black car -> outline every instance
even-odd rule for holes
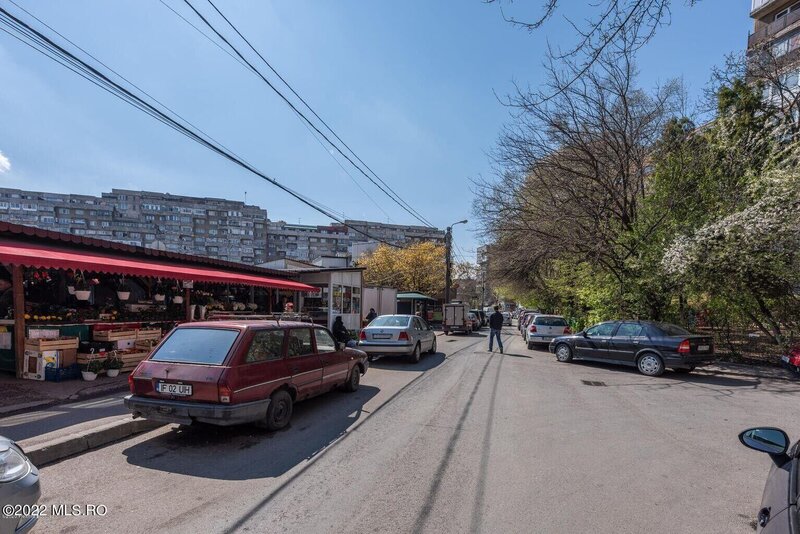
[[[749,448],[769,454],[773,461],[767,480],[762,498],[761,507],[757,517],[758,524],[757,531],[762,534],[800,534],[800,516],[797,503],[800,490],[798,483],[798,471],[800,467],[800,442],[789,448],[790,442],[786,433],[781,429],[769,427],[747,429],[739,435],[740,442]]]
[[[549,349],[560,362],[568,362],[576,358],[601,361],[637,367],[641,373],[650,376],[659,376],[667,367],[679,372],[691,372],[695,367],[709,364],[715,361],[713,341],[710,336],[694,335],[678,326],[667,323],[648,321],[610,321],[597,324],[573,335],[558,337],[549,344]]]

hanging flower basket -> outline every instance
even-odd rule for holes
[[[86,371],[81,371],[82,377],[84,381],[93,381],[98,377],[97,373]]]
[[[130,296],[130,291],[117,291],[117,296],[120,301],[125,301],[129,300]]]
[[[182,304],[184,301],[184,297],[182,296],[177,296],[173,297],[173,303],[176,304]]]
[[[91,295],[91,290],[78,290],[76,289],[74,293],[75,296],[77,300],[82,301],[88,301]]]
[[[67,288],[67,290],[70,295],[74,295],[76,290],[74,285],[68,285]]]
[[[163,294],[154,294],[153,297],[154,301],[157,302],[164,302],[165,298],[165,295]]]

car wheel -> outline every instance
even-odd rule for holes
[[[572,361],[573,357],[572,351],[568,344],[562,343],[557,346],[555,350],[556,357],[559,362],[568,362]]]
[[[651,353],[646,353],[640,357],[637,363],[637,367],[642,374],[649,376],[660,376],[664,371],[664,366],[662,360],[658,355]]]
[[[431,354],[435,354],[437,351],[437,341],[435,335],[434,337],[432,345],[432,346],[429,352]]]
[[[533,350],[534,348],[534,344],[532,342],[528,342],[527,345],[528,350]]]
[[[413,352],[409,355],[408,359],[410,363],[418,363],[420,360],[421,351],[419,342],[414,348]]]
[[[280,430],[284,428],[288,425],[292,415],[293,409],[293,404],[291,396],[284,388],[276,391],[272,394],[266,415],[266,428],[273,431]]]
[[[358,390],[360,383],[360,370],[357,364],[353,368],[344,387],[345,391],[350,392],[354,392]]]
[[[674,372],[680,374],[688,374],[694,371],[695,367],[693,365],[692,367],[684,368],[679,368],[673,369]]]

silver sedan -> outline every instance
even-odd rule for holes
[[[384,315],[376,318],[359,333],[358,349],[366,352],[371,360],[377,355],[406,356],[410,362],[415,363],[419,361],[423,351],[433,354],[437,351],[436,334],[427,322],[416,316],[410,315]]]
[[[40,496],[39,474],[37,468],[28,460],[23,451],[12,441],[0,435],[0,504],[4,505],[3,513],[0,517],[0,534],[21,534],[30,531],[36,523],[38,516],[35,512],[35,506]]]

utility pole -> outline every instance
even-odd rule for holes
[[[446,261],[446,266],[445,297],[445,304],[450,303],[451,273],[451,268],[452,260],[451,256],[452,244],[452,227],[458,224],[467,224],[467,219],[454,223],[446,228],[445,240],[446,254],[445,263]]]

